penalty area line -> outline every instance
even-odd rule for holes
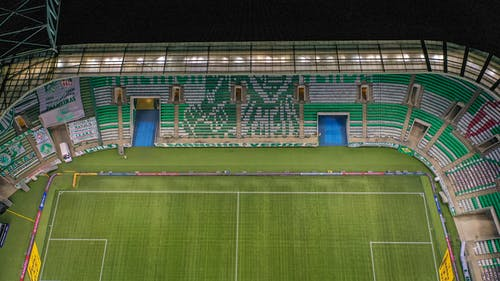
[[[239,227],[240,207],[240,194],[238,191],[237,196],[236,216],[236,224],[235,250],[235,276],[234,280],[237,281],[238,277],[238,258],[239,252],[238,254],[239,238]]]
[[[49,238],[49,241],[91,241],[104,242],[104,248],[102,256],[100,270],[99,277],[99,281],[102,281],[102,278],[105,260],[107,251],[108,239],[96,238]],[[47,281],[49,280],[44,280]]]
[[[179,190],[155,190],[151,191],[131,190],[61,190],[60,193],[102,193],[143,194],[286,194],[309,195],[330,195],[328,194],[335,195],[335,194],[342,195],[421,195],[425,194],[422,192],[351,192],[319,191],[222,191],[212,190],[208,191],[200,190],[189,191]]]

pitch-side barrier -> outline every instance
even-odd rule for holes
[[[57,175],[58,174],[54,174],[50,176],[48,181],[46,185],[40,202],[37,214],[35,220],[33,230],[32,229],[29,245],[26,254],[21,273],[20,280],[20,281],[24,281],[31,255],[31,254],[35,240],[38,229],[39,223],[45,204],[46,199],[53,180]]]

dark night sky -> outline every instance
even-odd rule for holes
[[[154,0],[121,1],[111,0],[89,0],[85,1],[67,0],[62,2],[58,44],[117,42],[170,42],[203,41],[304,40],[430,39],[454,42],[494,53],[498,56],[500,48],[500,0],[470,0],[452,1],[448,0],[378,1],[355,0],[345,1],[251,0],[240,1],[234,0],[172,0],[168,1]]]

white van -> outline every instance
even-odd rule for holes
[[[67,163],[72,162],[72,159],[70,150],[68,144],[65,142],[63,142],[58,145],[60,145],[60,149],[63,160]]]

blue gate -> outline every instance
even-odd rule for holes
[[[158,114],[159,116],[158,110],[136,110],[135,126],[133,142],[133,146],[154,146],[154,141],[156,133],[156,130],[158,126]]]
[[[318,126],[319,146],[347,146],[347,130],[346,132],[347,115],[318,115]]]

